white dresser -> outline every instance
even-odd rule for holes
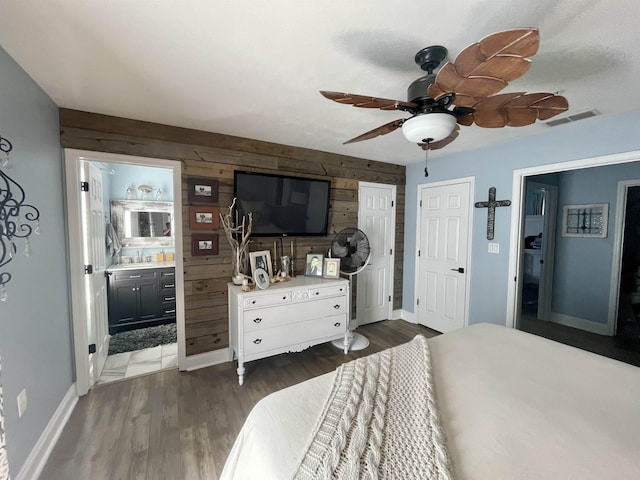
[[[245,362],[287,352],[297,352],[314,345],[341,338],[348,340],[349,282],[344,279],[325,279],[314,277],[297,276],[289,281],[272,284],[265,290],[254,289],[246,293],[238,286],[228,283],[230,348],[238,363],[239,384],[242,385],[244,380]]]

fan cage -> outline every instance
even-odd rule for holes
[[[370,245],[368,238],[362,230],[355,228],[348,228],[340,231],[333,238],[329,252],[330,257],[340,259],[340,273],[350,275],[356,274],[366,266],[369,260],[371,252]]]

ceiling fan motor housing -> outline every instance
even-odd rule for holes
[[[410,102],[418,103],[422,100],[429,98],[428,91],[429,86],[434,83],[436,75],[432,73],[421,77],[412,82],[409,86],[407,90],[407,100]]]

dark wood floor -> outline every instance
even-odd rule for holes
[[[629,336],[605,336],[558,324],[553,322],[537,320],[535,316],[527,312],[522,312],[519,329],[531,333],[568,345],[572,346],[640,367],[640,341],[636,338]],[[619,324],[619,330],[623,326]]]
[[[367,349],[345,355],[329,343],[310,348],[301,353],[285,354],[248,363],[244,387],[238,386],[235,363],[227,363],[190,372],[167,371],[95,387],[88,395],[80,399],[44,469],[41,478],[46,480],[107,479],[161,479],[216,480],[221,471],[228,453],[248,413],[258,401],[269,393],[331,371],[344,362],[406,342],[419,333],[429,337],[437,335],[435,331],[399,320],[380,322],[360,327],[358,331],[366,335],[371,343]]]

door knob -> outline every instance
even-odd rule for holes
[[[456,271],[460,273],[464,273],[464,269],[463,267],[459,267],[457,268],[453,268],[450,270],[455,271]]]

